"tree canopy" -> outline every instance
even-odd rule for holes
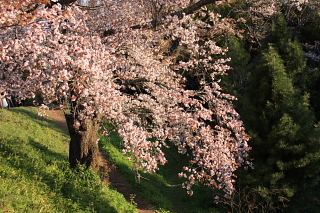
[[[184,186],[192,194],[191,188],[197,181],[206,184],[216,189],[223,189],[227,196],[233,192],[234,172],[240,165],[251,165],[247,160],[249,147],[247,143],[249,139],[239,115],[232,105],[233,96],[223,93],[215,76],[224,74],[229,67],[226,63],[229,59],[219,59],[219,55],[224,55],[226,50],[220,47],[210,38],[210,34],[223,26],[209,24],[196,17],[196,11],[208,14],[208,18],[211,22],[220,23],[219,16],[207,10],[204,5],[216,1],[206,1],[168,0],[162,1],[144,0],[101,1],[95,10],[87,11],[69,1],[21,1],[21,2],[1,1],[0,42],[1,61],[0,66],[1,86],[18,99],[33,98],[37,94],[41,95],[44,104],[59,102],[63,107],[70,106],[69,129],[72,136],[70,147],[70,163],[74,165],[80,163],[95,167],[99,137],[98,133],[104,122],[113,123],[122,137],[125,147],[124,152],[132,152],[135,165],[147,172],[155,172],[158,168],[158,164],[166,164],[166,158],[161,148],[169,140],[178,147],[179,153],[191,155],[190,165],[186,165],[179,176],[188,178]],[[180,54],[172,54],[172,45],[178,41]],[[190,86],[196,78],[197,86]]]

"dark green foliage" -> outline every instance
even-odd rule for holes
[[[320,117],[320,80],[319,67],[305,56],[306,49],[303,44],[307,42],[313,45],[315,40],[320,40],[319,27],[319,15],[314,8],[305,7],[301,11],[283,2],[281,12],[267,19],[259,19],[250,9],[251,1],[238,0],[221,6],[211,6],[211,10],[218,12],[224,17],[230,17],[236,19],[243,17],[246,22],[238,22],[237,29],[243,33],[241,39],[235,36],[225,35],[218,44],[229,49],[227,56],[233,58],[229,64],[233,69],[228,72],[229,76],[222,76],[222,87],[229,93],[234,95],[239,99],[235,103],[249,134],[252,138],[250,144],[253,149],[250,155],[253,159],[254,169],[247,171],[238,171],[238,177],[237,190],[232,200],[226,203],[230,212],[276,212],[280,211],[293,212],[320,212],[319,174],[320,170],[320,132],[318,124]]]
[[[245,49],[243,41],[235,36],[226,36],[221,42],[220,40],[221,46],[228,47],[227,57],[229,57],[233,60],[227,64],[233,68],[227,71],[228,76],[222,76],[221,86],[226,90],[226,92],[236,96],[244,94],[248,83],[249,74],[248,70],[250,58],[249,53]]]
[[[305,94],[302,90],[304,86],[299,78],[306,69],[305,59],[300,46],[289,38],[285,38],[279,37],[277,45],[269,44],[263,52],[258,64],[252,71],[252,76],[249,89],[245,97],[245,104],[242,110],[245,123],[252,137],[251,145],[253,148],[251,155],[256,160],[254,162],[255,168],[246,179],[247,183],[258,188],[263,189],[266,201],[272,202],[274,207],[282,208],[284,201],[289,200],[293,198],[296,202],[307,199],[307,191],[319,184],[319,180],[320,140],[319,129],[316,125],[316,121],[314,113],[310,107],[308,94]],[[280,18],[280,27],[274,29],[276,36],[279,29],[286,35]],[[278,189],[278,193],[273,192]],[[317,205],[314,201],[312,205]],[[272,35],[273,39],[277,38]]]
[[[289,28],[285,19],[282,14],[279,14],[272,25],[272,29],[270,33],[270,36],[265,39],[265,44],[267,47],[269,43],[273,43],[276,46],[279,53],[280,54],[286,68],[286,71],[289,77],[293,79],[293,84],[303,90],[306,90],[307,85],[306,84],[307,78],[308,73],[306,72],[307,68],[307,59],[304,52],[301,44],[296,37],[293,36]]]

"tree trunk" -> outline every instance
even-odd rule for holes
[[[99,164],[99,147],[97,142],[99,137],[98,138],[98,134],[100,127],[98,122],[94,120],[90,120],[80,121],[80,128],[75,128],[76,115],[68,114],[70,115],[65,115],[67,122],[71,139],[70,143],[69,152],[69,160],[71,167],[75,167],[79,164],[85,165],[88,167],[98,168]]]

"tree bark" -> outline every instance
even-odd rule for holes
[[[79,128],[75,128],[74,124],[76,120],[75,116],[71,114],[66,116],[67,124],[68,124],[69,132],[71,138],[69,150],[69,162],[71,167],[75,167],[79,164],[85,165],[88,167],[99,168],[99,147],[97,142],[99,137],[98,133],[100,129],[100,126],[98,122],[93,120],[86,120],[81,122]]]

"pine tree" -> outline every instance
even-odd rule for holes
[[[285,54],[287,49],[294,49],[296,43],[287,42],[287,47],[284,42],[280,41],[281,45],[269,44],[267,48],[263,51],[259,64],[254,70],[252,75],[249,91],[246,95],[246,103],[243,109],[243,118],[251,136],[252,136],[251,145],[253,149],[251,156],[255,159],[254,164],[256,169],[249,174],[245,179],[252,185],[260,189],[260,194],[264,195],[268,202],[273,202],[273,206],[280,208],[285,200],[294,197],[294,200],[304,201],[308,198],[306,194],[309,189],[315,186],[319,183],[319,176],[320,143],[319,138],[320,130],[316,124],[316,120],[313,112],[310,107],[308,95],[303,93],[300,87],[294,86],[298,79],[291,61],[300,56],[299,54],[294,55],[290,58]],[[296,68],[301,72],[305,67]],[[300,61],[304,61],[303,57]]]
[[[233,35],[225,37],[221,42],[221,46],[225,46],[228,50],[226,57],[231,58],[229,65],[233,68],[227,71],[228,75],[222,76],[222,87],[229,93],[238,97],[243,94],[244,94],[247,86],[250,73],[249,74],[248,69],[250,58],[250,54],[246,51],[243,40]]]
[[[251,54],[251,58],[247,56],[243,43],[240,39],[226,36],[225,41],[229,49],[228,54],[232,59],[231,65],[233,68],[226,77],[228,81],[224,79],[224,87],[230,92],[231,88],[235,91],[234,95],[239,99],[236,104],[251,138],[250,144],[253,148],[250,155],[254,160],[255,169],[238,173],[239,181],[239,187],[232,202],[238,202],[236,212],[270,212],[284,210],[288,212],[316,212],[317,204],[316,199],[319,200],[320,194],[317,189],[319,185],[320,159],[320,129],[313,108],[310,104],[309,96],[310,85],[318,88],[318,84],[309,84],[316,81],[312,79],[307,66],[307,61],[303,47],[298,38],[290,29],[284,16],[280,13],[274,16],[270,28],[265,28],[267,37],[262,42],[262,54]],[[250,79],[246,83],[244,93],[237,89],[237,80],[245,77]]]
[[[299,87],[302,91],[306,89],[307,85],[306,84],[307,79],[306,64],[307,61],[305,56],[305,52],[303,51],[303,47],[297,38],[293,36],[291,32],[285,19],[282,14],[278,14],[271,29],[270,36],[266,39],[266,43],[273,43],[277,48],[281,57],[284,61],[284,64],[289,77],[293,79],[293,83],[295,87]]]

